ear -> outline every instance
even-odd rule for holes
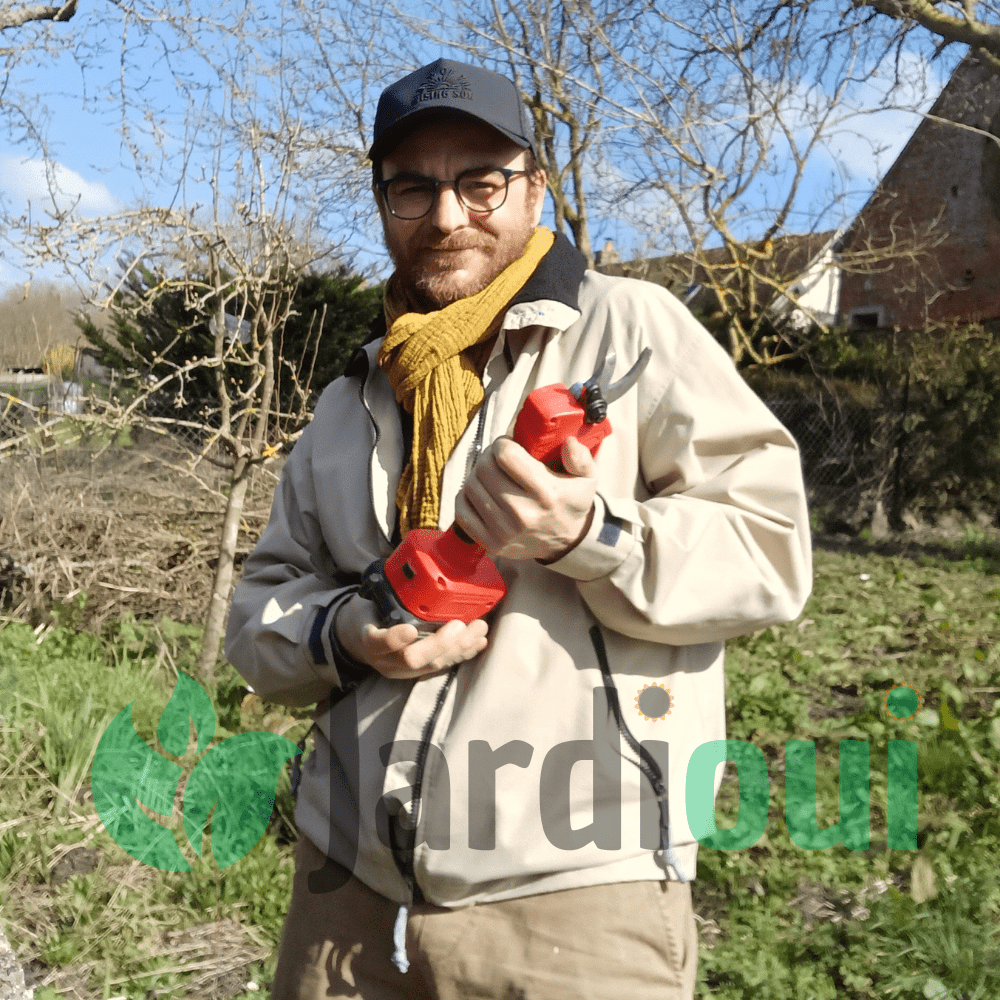
[[[378,189],[373,186],[372,191],[383,227],[383,229],[386,225],[388,213],[382,197]]]
[[[532,207],[534,215],[534,226],[538,227],[544,206],[545,197],[547,189],[547,176],[544,170],[538,170],[537,174],[530,176],[529,181],[530,196],[532,200]]]

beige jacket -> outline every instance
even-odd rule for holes
[[[314,750],[305,762],[295,817],[302,833],[371,887],[396,902],[416,898],[451,907],[591,884],[694,876],[697,846],[685,816],[686,763],[697,745],[725,738],[723,641],[798,616],[811,587],[810,538],[798,452],[792,438],[738,375],[727,355],[671,294],[656,285],[589,272],[557,298],[521,302],[509,309],[484,376],[486,401],[447,462],[440,525],[448,526],[478,438],[482,447],[511,430],[524,398],[534,387],[585,380],[593,371],[601,335],[611,327],[620,378],[647,345],[653,358],[636,386],[608,408],[613,430],[597,454],[598,507],[589,536],[556,564],[499,560],[509,593],[490,617],[489,646],[477,659],[417,683],[385,679],[373,672],[353,692],[340,696],[328,631],[333,610],[352,593],[369,562],[390,554],[396,486],[404,459],[402,431],[391,387],[375,363],[377,344],[368,345],[353,372],[329,385],[284,470],[268,527],[246,566],[231,608],[227,656],[262,698],[292,706],[320,701]],[[643,741],[668,790],[669,816],[659,811],[652,780],[637,767],[636,741]],[[669,691],[669,715],[664,694],[641,693],[655,683]],[[608,671],[606,687],[598,647],[603,643]],[[414,801],[419,800],[419,828],[412,834]],[[667,819],[672,852],[661,837]],[[622,725],[614,716],[615,688]]]

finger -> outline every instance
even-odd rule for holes
[[[388,679],[413,680],[431,676],[478,655],[487,645],[486,635],[488,628],[485,621],[478,620],[467,625],[460,621],[446,623],[433,635],[421,638],[395,653],[387,653],[375,659],[374,668]]]
[[[484,491],[473,491],[468,498],[470,507],[480,525],[475,536],[481,540],[483,545],[488,549],[500,538],[505,537],[509,529],[507,525],[507,519],[498,504]]]
[[[492,465],[498,477],[504,477],[495,484],[494,489],[510,488],[533,495],[538,492],[541,475],[547,468],[510,437],[500,437],[494,441],[488,453],[492,459]],[[484,475],[488,476],[491,467],[488,463],[483,469]]]
[[[494,498],[499,498],[509,494],[521,494],[525,491],[522,483],[523,471],[513,476],[507,467],[516,471],[517,457],[506,454],[506,449],[495,441],[487,454],[477,462],[466,486],[485,493]]]
[[[428,668],[438,669],[465,661],[485,649],[487,625],[482,620],[469,624],[456,620],[442,625],[434,635],[426,637],[403,652],[403,657],[411,669],[424,670]]]
[[[475,509],[466,496],[467,488],[456,500],[454,518],[457,525],[478,544],[485,548],[489,548],[489,533]]]
[[[596,472],[596,464],[589,448],[573,436],[569,436],[563,444],[561,451],[562,463],[567,473],[579,477],[593,478]]]
[[[385,630],[387,642],[392,649],[400,649],[410,645],[419,640],[419,632],[416,626],[406,623],[402,623]]]
[[[469,632],[477,638],[485,638],[488,633],[488,623],[482,619],[478,619],[466,625]]]
[[[463,513],[471,522],[471,533],[490,552],[513,534],[523,529],[523,517],[524,511],[541,502],[538,498],[528,495],[504,476],[505,489],[495,493],[495,484],[486,484],[479,480],[469,480],[463,493],[464,503]]]
[[[456,623],[460,628],[456,627],[454,634],[451,652],[461,660],[469,659],[482,651],[487,645],[487,635],[488,627],[486,622],[480,619],[470,623]]]
[[[381,656],[398,652],[411,645],[419,639],[419,633],[413,625],[403,623],[386,629],[370,624],[365,627],[365,639],[372,656]]]
[[[421,652],[432,660],[442,655],[454,652],[463,645],[463,637],[467,627],[466,623],[459,620],[454,620],[444,624],[432,635],[423,640],[424,646]]]

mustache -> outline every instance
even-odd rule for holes
[[[489,240],[482,235],[478,235],[471,234],[454,234],[446,239],[432,245],[428,245],[422,248],[424,252],[431,253],[464,250],[478,248],[484,248],[489,246]]]

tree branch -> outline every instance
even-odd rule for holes
[[[912,21],[948,42],[962,43],[980,51],[995,70],[1000,71],[1000,26],[987,24],[974,18],[960,18],[946,13],[927,0],[856,0],[856,7],[870,7],[882,14],[897,20]]]
[[[33,5],[17,8],[7,3],[0,8],[0,30],[18,27],[33,21],[41,21],[64,22],[69,20],[77,13],[77,0],[69,0],[60,6]]]

